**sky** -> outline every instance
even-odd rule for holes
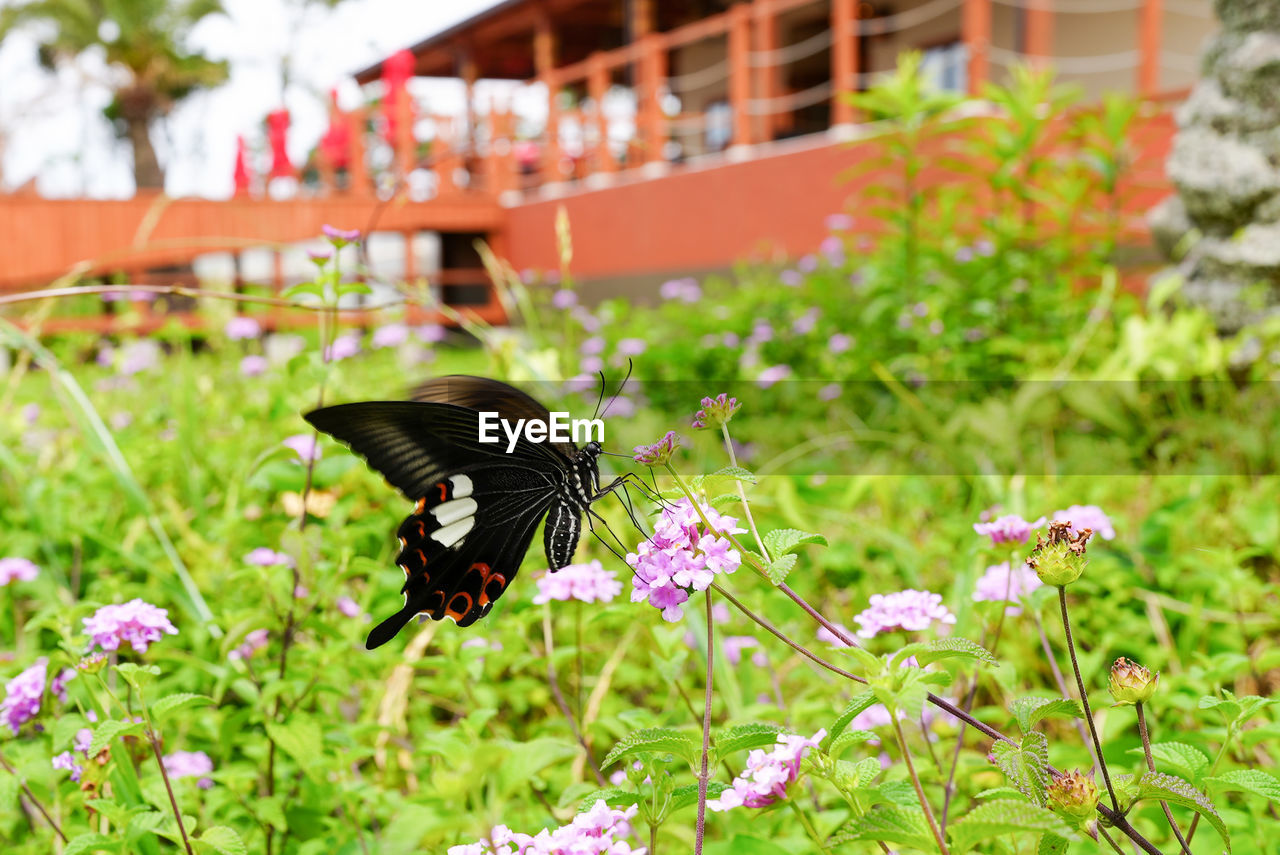
[[[216,90],[195,95],[152,131],[152,136],[167,173],[168,193],[222,198],[231,195],[236,135],[261,142],[263,116],[283,103],[291,112],[290,156],[298,163],[326,128],[328,89],[336,87],[344,109],[357,105],[360,92],[350,74],[494,4],[498,0],[345,0],[333,11],[314,4],[306,9],[299,0],[223,0],[227,15],[207,19],[192,33],[191,46],[231,63],[231,80]],[[0,43],[0,190],[10,191],[34,178],[37,191],[48,197],[122,198],[132,195],[131,156],[126,143],[118,140],[100,112],[110,100],[107,84],[113,73],[99,57],[89,56],[51,76],[37,65],[34,38],[21,32]],[[448,81],[414,80],[412,92],[434,112],[458,113],[462,107],[461,85]],[[287,57],[292,84],[281,96],[281,67]],[[0,0],[1,8],[16,0]]]

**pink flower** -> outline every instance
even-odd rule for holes
[[[780,282],[789,287],[797,287],[803,284],[804,278],[799,271],[791,269],[785,269],[779,275]]]
[[[237,316],[230,319],[224,327],[224,333],[228,339],[234,340],[257,339],[263,331],[258,321],[252,317],[242,316]]]
[[[325,223],[322,227],[322,232],[330,241],[335,246],[340,248],[348,243],[354,242],[359,240],[361,232],[357,229],[344,230]]]
[[[839,383],[831,383],[823,386],[818,392],[818,398],[823,401],[831,401],[839,397],[842,393],[842,389]]]
[[[559,289],[552,296],[551,303],[554,308],[562,311],[570,309],[577,304],[577,296],[575,292],[569,289]]]
[[[746,768],[718,798],[707,802],[707,807],[714,811],[724,811],[737,807],[764,808],[786,798],[788,785],[798,778],[801,762],[808,749],[817,747],[826,734],[825,729],[821,729],[810,738],[794,735],[778,735],[777,747],[766,753],[762,748],[749,752]]]
[[[836,647],[847,647],[850,646],[837,635],[822,625],[817,631],[816,636],[818,640]],[[853,633],[842,624],[834,621],[833,625],[839,629],[845,636],[852,637]]]
[[[631,357],[638,356],[644,353],[647,348],[647,344],[643,339],[637,338],[623,338],[617,342],[615,350],[620,356],[627,357]]]
[[[378,328],[373,334],[371,344],[376,349],[397,347],[406,342],[409,335],[409,328],[401,323],[389,323]]]
[[[728,423],[740,408],[741,405],[736,398],[729,397],[727,393],[722,392],[714,398],[704,397],[701,401],[701,409],[694,414],[692,425],[695,429],[704,429],[708,427],[718,427]]]
[[[690,304],[698,302],[702,296],[702,292],[697,280],[691,277],[666,281],[660,288],[660,295],[664,301],[679,301]]]
[[[22,725],[31,720],[39,713],[46,684],[48,657],[42,657],[7,682],[4,700],[0,704],[0,717],[11,729],[14,735],[18,734]]]
[[[785,379],[791,375],[792,371],[790,367],[786,365],[776,365],[764,369],[757,377],[757,384],[762,388],[768,388],[780,381]]]
[[[633,458],[636,462],[651,466],[665,465],[671,458],[676,448],[680,446],[680,437],[673,431],[668,431],[665,435],[653,444],[646,446],[635,446]]]
[[[214,785],[211,778],[207,777],[213,770],[213,764],[211,758],[203,751],[190,752],[184,751],[176,751],[164,756],[162,760],[166,772],[171,779],[178,779],[186,777],[198,777],[197,786],[203,789],[209,789]]]
[[[167,610],[150,604],[138,598],[127,603],[103,606],[90,617],[83,620],[84,628],[92,643],[105,651],[118,650],[124,642],[130,644],[137,653],[145,653],[149,646],[167,634],[171,635],[179,633],[169,620]]]
[[[263,356],[254,354],[250,354],[243,357],[240,362],[240,371],[243,376],[248,377],[256,377],[265,373],[269,365],[268,360]]]
[[[1009,561],[1004,563],[989,566],[983,576],[977,581],[973,595],[973,601],[1003,602],[1017,603],[1024,596],[1043,585],[1036,573],[1025,565],[1021,565],[1014,571],[1011,579]],[[1015,606],[1006,607],[1006,615],[1020,615],[1021,609]]]
[[[602,337],[596,336],[592,336],[582,342],[579,348],[580,353],[585,356],[598,355],[604,351],[606,342]]]
[[[634,804],[626,809],[610,808],[604,800],[597,800],[593,806],[581,812],[569,823],[553,830],[544,829],[535,836],[514,832],[505,825],[494,826],[489,838],[472,843],[452,846],[447,851],[449,855],[646,855],[646,848],[633,848],[627,839],[633,832],[629,822],[639,810]]]
[[[742,661],[742,651],[759,647],[759,641],[753,636],[726,636],[722,641],[725,655],[731,665],[737,666]]]
[[[249,658],[257,651],[264,648],[269,640],[269,633],[267,629],[261,628],[248,633],[241,644],[227,654],[230,660],[245,660]]]
[[[957,618],[942,604],[942,595],[911,589],[885,595],[875,594],[870,597],[870,606],[854,618],[862,627],[856,634],[861,638],[871,638],[881,632],[894,630],[919,631],[929,629],[933,623],[954,624]]]
[[[121,356],[118,368],[119,373],[125,375],[134,375],[154,368],[160,360],[161,350],[157,343],[149,339],[145,339],[130,342],[121,349]]]
[[[292,565],[294,560],[287,554],[275,551],[266,547],[257,547],[244,557],[246,563],[265,567],[269,566]]]
[[[614,571],[605,570],[598,559],[587,563],[569,565],[553,572],[548,572],[536,579],[538,591],[533,600],[536,605],[553,601],[608,602],[622,592],[622,583],[616,579]]]
[[[28,559],[19,557],[0,558],[0,586],[5,586],[14,581],[33,581],[39,574],[39,567]]]
[[[54,677],[50,683],[50,690],[63,704],[67,703],[68,698],[66,688],[67,683],[76,675],[75,669],[65,668]]]
[[[797,335],[802,336],[807,335],[813,331],[820,317],[820,311],[816,308],[811,308],[793,322],[792,327],[792,332]]]
[[[841,333],[836,333],[831,336],[828,341],[828,350],[833,354],[839,354],[848,351],[853,345],[853,339],[848,335]]]
[[[633,589],[631,596],[633,602],[645,601],[662,611],[664,620],[675,623],[683,614],[681,606],[688,600],[690,591],[705,591],[717,575],[734,573],[741,564],[741,555],[723,535],[741,533],[746,530],[736,527],[736,518],[721,515],[708,505],[701,509],[714,531],[704,531],[702,520],[697,511],[687,499],[682,499],[674,505],[664,508],[651,538],[639,544],[636,553],[627,554],[626,560],[635,572],[632,579]]]
[[[819,250],[831,266],[840,266],[844,264],[846,258],[843,241],[839,238],[834,236],[828,236],[821,242]]]
[[[340,361],[355,356],[361,352],[361,334],[352,332],[336,337],[330,346],[325,349],[325,358],[330,361]]]
[[[828,231],[834,232],[839,231],[847,231],[853,228],[854,222],[853,217],[845,213],[835,213],[827,216],[825,220],[825,225]]]
[[[443,341],[447,336],[448,330],[442,325],[434,323],[422,325],[418,327],[415,332],[419,339],[425,343],[431,344]]]
[[[319,449],[315,434],[298,434],[287,438],[281,443],[286,447],[296,452],[304,463],[319,460],[322,455]]]
[[[65,751],[52,757],[51,768],[65,770],[70,772],[70,779],[74,782],[79,782],[83,771],[83,766],[76,759],[74,754],[70,751]]]
[[[976,523],[973,527],[976,533],[991,537],[993,547],[1006,543],[1025,543],[1032,531],[1046,523],[1045,517],[1041,517],[1033,522],[1029,522],[1015,514],[1000,517],[990,523]]]
[[[1097,505],[1073,505],[1064,510],[1056,511],[1053,516],[1053,522],[1064,522],[1069,524],[1071,533],[1075,534],[1086,528],[1090,529],[1099,537],[1106,540],[1112,540],[1115,536],[1115,531],[1109,518]]]
[[[340,613],[349,618],[354,618],[358,617],[363,613],[358,603],[346,596],[342,596],[337,599],[335,606]]]

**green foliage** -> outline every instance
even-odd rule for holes
[[[1006,742],[997,742],[992,746],[991,753],[995,763],[1014,786],[1035,805],[1042,806],[1046,803],[1045,792],[1049,782],[1048,741],[1042,733],[1031,732],[1024,735],[1020,744],[1016,745]]]

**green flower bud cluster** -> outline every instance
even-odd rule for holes
[[[1093,530],[1086,528],[1073,533],[1068,522],[1049,523],[1049,539],[1037,534],[1037,545],[1026,560],[1026,565],[1035,572],[1042,583],[1057,587],[1064,587],[1078,580],[1082,574],[1087,563],[1086,546]]]

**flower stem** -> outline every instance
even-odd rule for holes
[[[735,478],[735,483],[749,528],[759,548],[766,561],[773,562],[763,541],[753,517],[742,481]],[[722,422],[721,429],[725,446],[731,465],[737,469],[738,465],[727,425]]]
[[[1148,728],[1143,703],[1140,701],[1135,704],[1137,720],[1147,766],[1149,771],[1154,773],[1156,769],[1153,756]],[[1160,804],[1171,829],[1185,855],[1192,855],[1188,842],[1184,837],[1175,819],[1167,802],[1162,799]]]
[[[184,826],[182,815],[176,800],[168,773],[165,768],[159,745],[159,741],[153,729],[148,724],[147,731],[147,737],[161,772],[170,803],[176,820],[179,833],[188,855],[194,855],[193,849]]]
[[[546,652],[548,680],[554,699],[565,717],[575,739],[583,749],[587,760],[599,785],[604,788],[608,783],[599,767],[591,749],[580,729],[560,687],[554,663],[554,651],[549,602],[544,605],[543,620],[543,629]]]
[[[1118,855],[1125,855],[1125,853],[1117,843],[1106,831],[1100,824],[1097,829],[1100,834],[1104,839]]]
[[[895,710],[890,709],[890,715],[897,741],[907,767],[913,786],[936,842],[942,855],[950,855],[944,837],[922,788],[921,782],[912,760],[910,751]]]
[[[793,800],[788,799],[787,804],[793,811],[818,850],[823,853],[830,853],[817,830],[808,816]]]
[[[1103,755],[1102,746],[1096,728],[1088,698],[1088,694],[1078,662],[1068,612],[1065,587],[1058,587],[1061,614],[1067,646],[1083,709],[1094,747],[1099,767],[1102,773],[1113,810],[1119,813],[1120,809]]]
[[[710,732],[713,696],[714,624],[712,609],[712,593],[709,587],[705,592],[707,636],[705,696],[702,733],[701,770],[699,778],[698,805],[695,838],[695,855],[701,855],[703,848],[707,794],[709,779],[709,762]]]
[[[68,843],[68,838],[59,825],[31,790],[25,779],[13,768],[5,757],[0,752],[0,767],[2,767],[19,782],[19,786],[26,798],[36,809],[64,843]]]

